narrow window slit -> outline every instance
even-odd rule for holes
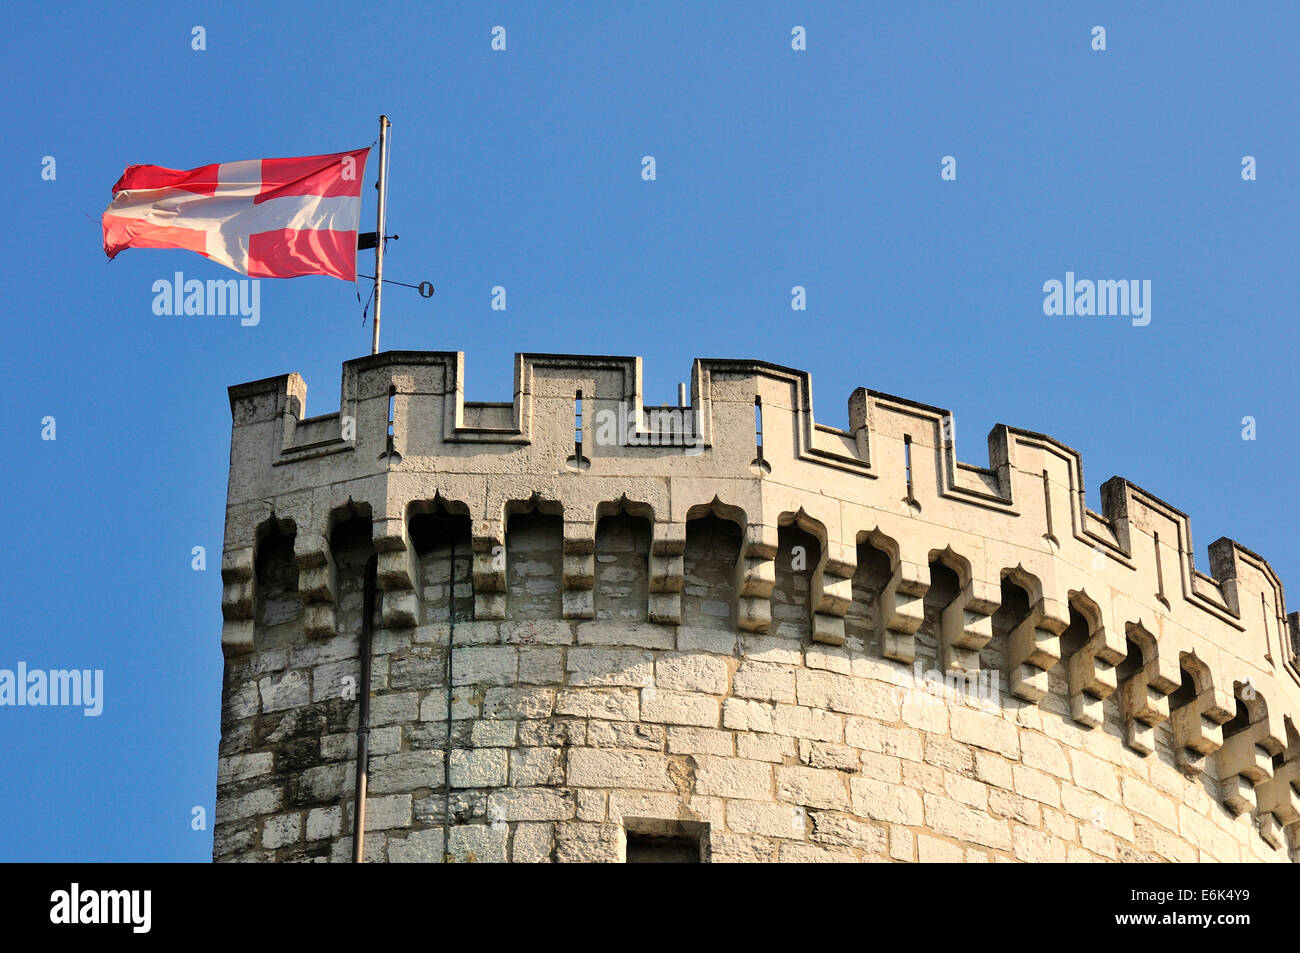
[[[911,453],[912,437],[908,434],[904,434],[904,456],[906,487],[906,501],[910,503],[915,502],[912,465],[912,458]]]
[[[390,384],[389,391],[387,428],[386,435],[386,452],[391,455],[394,451],[395,429],[396,387]]]
[[[584,392],[580,389],[575,391],[573,410],[573,418],[574,450],[573,455],[566,460],[566,465],[583,472],[590,467],[590,460],[583,453],[584,437]]]
[[[1272,656],[1272,638],[1271,633],[1275,620],[1270,614],[1265,594],[1262,591],[1260,595],[1261,601],[1261,609],[1264,620],[1264,626],[1266,641],[1266,646],[1265,658],[1270,664],[1274,664]]]
[[[1156,594],[1157,598],[1167,607],[1170,605],[1164,591],[1162,562],[1159,536],[1158,532],[1153,532],[1155,552],[1158,590]]]
[[[1052,542],[1058,542],[1054,534],[1052,506],[1049,473],[1047,469],[1043,469],[1042,475],[1046,520],[1046,531],[1045,538]]]
[[[583,433],[583,395],[581,390],[577,390],[575,400],[575,455],[578,459],[582,459]]]

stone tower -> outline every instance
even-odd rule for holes
[[[847,430],[816,423],[808,374],[756,361],[696,360],[684,406],[644,407],[639,358],[518,355],[512,402],[465,402],[461,353],[390,352],[345,363],[339,412],[304,419],[305,382],[294,374],[231,387],[232,451],[222,571],[225,669],[214,847],[216,860],[345,861],[352,859],[362,646],[371,660],[364,854],[367,861],[1274,860],[1300,858],[1300,614],[1286,615],[1282,586],[1264,559],[1227,538],[1210,545],[1208,575],[1195,568],[1188,516],[1119,477],[1104,484],[1101,514],[1086,507],[1080,456],[1051,437],[999,425],[989,434],[987,466],[959,462],[947,412],[863,389],[849,396]]]

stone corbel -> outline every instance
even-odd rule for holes
[[[832,645],[843,645],[845,641],[844,617],[853,599],[852,581],[856,568],[856,548],[830,542],[827,546],[827,556],[813,573],[810,582],[811,629],[813,642]]]
[[[562,613],[564,619],[594,619],[594,587],[595,559],[594,554],[596,525],[595,521],[565,520],[563,532]]]
[[[1103,606],[1097,609],[1100,618],[1095,622],[1089,620],[1092,628],[1087,642],[1071,656],[1067,669],[1067,675],[1072,717],[1076,722],[1090,728],[1100,727],[1104,722],[1103,702],[1118,689],[1117,665],[1126,657],[1126,644],[1123,631],[1112,624],[1109,611]]]
[[[1218,752],[1218,763],[1224,804],[1235,816],[1253,811],[1257,805],[1256,787],[1269,779],[1272,774],[1272,759],[1256,742],[1256,734],[1251,727],[1225,738]]]
[[[1171,711],[1170,722],[1174,741],[1176,762],[1181,771],[1190,776],[1200,775],[1205,769],[1208,757],[1215,754],[1223,744],[1223,724],[1231,720],[1235,707],[1232,696],[1221,688],[1211,684],[1185,704]]]
[[[998,587],[983,580],[971,578],[962,587],[957,595],[941,613],[941,649],[940,660],[942,671],[979,671],[979,651],[991,640],[993,633],[992,616],[1000,604],[1000,591]]]
[[[300,532],[294,538],[294,552],[299,576],[298,581],[299,593],[304,605],[304,631],[308,638],[332,638],[336,632],[337,570],[326,536]]]
[[[221,575],[223,583],[222,606],[223,619],[222,634],[222,648],[225,655],[235,655],[252,651],[254,644],[254,581],[253,547],[242,547],[223,551]]]
[[[382,623],[387,628],[408,628],[419,625],[421,594],[418,582],[420,577],[418,561],[413,547],[409,546],[400,519],[376,522],[374,541],[377,558],[377,588],[382,591]]]
[[[471,527],[472,543],[472,568],[475,620],[504,620],[506,613],[506,595],[507,587],[506,554],[503,539],[503,523],[499,520],[474,520]],[[454,599],[454,586],[450,598]]]
[[[915,636],[924,620],[924,598],[930,586],[930,576],[928,564],[908,560],[900,556],[896,561],[889,581],[882,590],[877,607],[876,630],[884,656],[910,665],[916,658]]]
[[[1009,690],[1019,698],[1035,703],[1041,701],[1048,693],[1048,673],[1061,659],[1060,637],[1069,626],[1070,616],[1068,606],[1059,600],[1045,596],[1034,603],[1025,619],[1010,632],[1008,643]]]
[[[1176,660],[1160,652],[1158,644],[1144,650],[1152,654],[1152,658],[1144,664],[1140,670],[1128,678],[1121,687],[1121,705],[1126,727],[1126,746],[1144,756],[1151,754],[1155,749],[1155,727],[1170,718],[1169,695],[1178,689],[1181,683],[1181,671]]]
[[[1275,849],[1280,849],[1286,841],[1282,830],[1300,821],[1300,756],[1295,756],[1274,770],[1273,776],[1256,787],[1259,823],[1261,836]]]
[[[1278,735],[1273,731],[1270,717],[1266,710],[1254,713],[1255,719],[1245,728],[1225,738],[1217,754],[1217,762],[1224,805],[1236,816],[1253,811],[1259,806],[1259,787],[1273,777],[1273,756],[1283,752],[1284,747]]]
[[[653,535],[649,557],[649,598],[648,621],[680,625],[682,616],[682,592],[684,584],[685,523],[656,523],[652,524]]]
[[[767,632],[771,622],[771,594],[775,585],[775,558],[778,548],[778,528],[774,525],[752,524],[746,526],[737,564],[737,625],[741,630],[751,632]]]

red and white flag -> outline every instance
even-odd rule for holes
[[[178,248],[196,252],[247,276],[283,278],[314,274],[330,275],[349,281],[355,280],[357,240],[363,175],[368,149],[322,156],[246,160],[210,165],[182,171],[147,165],[130,165],[113,188],[113,200],[103,215],[104,250],[110,259],[126,248]]]

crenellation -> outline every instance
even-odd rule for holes
[[[999,424],[988,435],[987,466],[961,463],[948,411],[860,388],[848,398],[848,430],[816,423],[808,374],[759,361],[695,361],[688,407],[644,405],[639,358],[518,355],[512,402],[465,402],[463,356],[452,352],[392,352],[345,363],[338,412],[305,419],[306,383],[295,373],[231,388],[231,469],[222,575],[224,678],[215,859],[341,862],[350,858],[365,561],[376,558],[366,859],[542,862],[625,859],[638,836],[694,836],[708,860],[1297,860],[1300,849],[1300,613],[1287,614],[1281,584],[1264,559],[1227,538],[1210,545],[1208,576],[1194,566],[1189,517],[1120,477],[1103,484],[1101,513],[1087,509],[1080,455],[1052,438]]]

